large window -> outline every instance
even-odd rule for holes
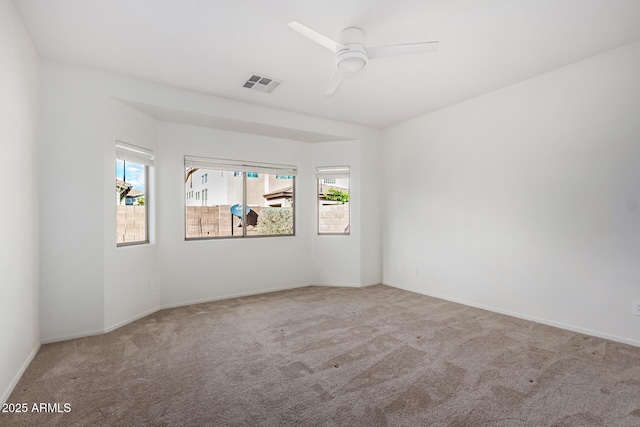
[[[350,234],[350,192],[349,188],[350,174],[350,166],[333,166],[329,167],[316,167],[317,173],[318,221],[318,234]]]
[[[292,166],[216,159],[191,156],[185,156],[185,236],[186,240],[217,238],[236,238],[260,236],[289,236],[295,234],[294,209],[296,167]],[[196,200],[188,196],[196,191]],[[200,199],[197,194],[203,194]]]
[[[116,245],[121,246],[145,243],[149,243],[148,216],[148,207],[149,203],[148,188],[149,167],[153,166],[154,154],[146,149],[122,142],[116,141]]]

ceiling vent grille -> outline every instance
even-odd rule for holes
[[[252,90],[267,93],[272,93],[276,88],[280,86],[282,82],[269,77],[261,76],[256,74],[252,74],[243,84],[242,87]]]

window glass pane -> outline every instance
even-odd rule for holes
[[[130,243],[143,243],[148,241],[147,224],[147,192],[146,185],[147,167],[143,165],[120,159],[116,159],[116,243],[120,245]]]
[[[338,178],[318,178],[318,234],[349,234],[350,230],[350,209],[349,204],[350,198],[348,177],[342,177]]]
[[[185,194],[195,194],[194,198],[186,197],[186,226],[185,235],[187,239],[200,238],[227,237],[243,237],[243,231],[241,219],[242,212],[241,208],[243,197],[243,180],[237,178],[241,172],[195,168],[185,168]]]
[[[277,179],[275,174],[259,173],[255,179],[247,179],[247,203],[251,210],[250,215],[247,219],[247,236],[259,236],[294,235],[294,180],[285,180]]]
[[[295,235],[294,209],[295,177],[296,168],[292,166],[276,167],[270,164],[260,164],[246,165],[234,160],[218,160],[189,156],[185,156],[185,233],[186,239],[200,239],[224,237],[249,237]],[[245,169],[238,171],[236,166],[240,166]]]

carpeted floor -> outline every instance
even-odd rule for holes
[[[43,346],[6,403],[27,403],[30,412],[34,403],[59,403],[62,413],[0,413],[0,425],[5,426],[350,426],[636,426],[640,425],[640,348],[619,344],[384,286],[374,286],[362,289],[311,287],[164,310],[110,333]],[[70,404],[70,412],[64,413],[64,403]]]

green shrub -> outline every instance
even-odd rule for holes
[[[265,209],[262,209],[258,218],[257,231],[261,235],[293,234],[294,230],[293,221],[293,212],[292,208],[269,208]]]
[[[337,189],[331,188],[330,187],[325,195],[325,199],[330,201],[334,201],[338,202],[342,204],[349,202],[349,194],[348,192],[344,192]]]

